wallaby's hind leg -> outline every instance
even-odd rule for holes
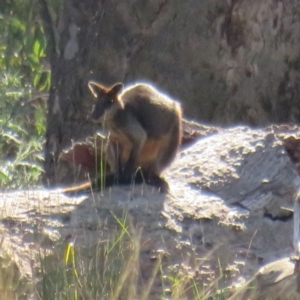
[[[174,124],[171,132],[167,147],[162,147],[159,152],[157,159],[153,167],[153,171],[155,174],[159,174],[171,164],[175,158],[180,144],[181,138],[181,127],[179,122]]]
[[[166,180],[158,175],[154,174],[152,174],[148,176],[146,174],[146,183],[153,186],[157,188],[163,193],[167,193],[169,190],[169,185]]]
[[[106,175],[105,180],[105,188],[110,187],[111,187],[114,185],[130,185],[134,183],[139,184],[141,184],[145,182],[145,179],[143,175],[140,171],[138,172],[137,172],[135,176],[126,176],[121,173],[111,173]]]
[[[114,185],[114,184],[119,185],[145,184],[147,184],[155,187],[159,189],[161,193],[165,193],[169,191],[169,186],[165,179],[160,177],[160,176],[153,173],[149,173],[140,169],[138,169],[135,173],[130,175],[132,176],[128,176],[128,174],[124,175],[123,173],[119,174],[107,174],[105,182],[105,187],[110,187]]]
[[[142,184],[144,183],[155,187],[159,189],[161,193],[165,193],[169,191],[169,186],[165,179],[155,174],[146,174],[148,173],[141,171],[143,170],[138,170],[136,173],[129,178],[129,177],[126,176],[120,177],[119,176],[117,184],[121,184],[119,185],[126,184],[124,185],[133,184]]]
[[[141,170],[137,170],[135,173],[128,176],[128,174],[124,174],[123,172],[116,174],[109,174],[108,179],[108,185],[105,186],[111,186],[114,184],[121,185],[140,184],[148,182],[145,176]]]
[[[128,138],[132,144],[131,151],[129,155],[129,157],[126,163],[121,175],[125,177],[131,177],[136,171],[136,166],[138,158],[142,150],[147,139],[147,135],[146,133],[140,124],[136,121],[129,124],[131,125],[124,128],[123,129],[127,135]]]

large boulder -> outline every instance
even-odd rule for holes
[[[101,244],[108,242],[119,228],[127,238],[128,242],[136,235],[138,254],[133,250],[129,256],[130,270],[136,271],[137,295],[141,295],[150,286],[149,297],[156,300],[161,294],[176,294],[176,284],[168,279],[172,274],[186,281],[186,297],[194,297],[192,286],[205,295],[213,295],[219,290],[228,290],[228,295],[243,286],[264,265],[280,258],[289,257],[293,252],[293,225],[292,218],[293,198],[299,186],[300,182],[295,166],[290,157],[298,151],[289,145],[299,144],[297,128],[271,128],[255,130],[244,127],[220,130],[199,140],[181,152],[165,175],[170,185],[170,193],[164,194],[147,185],[116,186],[101,192],[72,197],[64,195],[62,189],[19,191],[0,194],[0,214],[2,236],[0,253],[1,261],[0,289],[12,300],[18,293],[33,295],[45,287],[45,275],[59,269],[59,264],[64,266],[66,258],[71,255],[70,247],[75,250],[77,263],[84,270],[89,270],[95,261],[99,264],[98,273],[106,262],[109,253],[104,251],[103,259],[92,261],[101,248]],[[79,274],[80,284],[89,272],[83,271],[83,277]],[[286,276],[295,280],[290,271]],[[288,154],[286,150],[286,140],[289,147]],[[51,287],[55,288],[55,284],[51,281]]]

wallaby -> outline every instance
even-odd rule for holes
[[[118,162],[118,172],[121,181],[127,181],[139,168],[147,182],[155,185],[164,182],[160,177],[162,172],[175,158],[181,139],[181,105],[176,101],[172,100],[149,85],[141,83],[132,86],[123,90],[123,84],[118,83],[109,88],[103,86],[96,82],[91,81],[87,84],[93,95],[97,99],[92,114],[92,119],[96,122],[100,122],[103,129],[109,132],[111,142],[118,145],[120,153],[118,159],[112,159]]]
[[[123,161],[127,162],[128,158],[128,153],[122,153],[121,147],[118,142],[111,139],[110,138],[107,146],[104,150],[104,158],[106,162],[106,168],[105,179],[102,179],[102,185],[104,182],[104,187],[109,187],[116,183],[121,184],[128,184],[132,182],[132,180],[130,177],[120,176],[120,168],[124,165]],[[139,156],[137,164],[143,167],[143,171],[135,173],[134,180],[135,183],[141,183],[145,182],[152,184],[161,188],[161,191],[164,192],[168,191],[168,186],[166,182],[161,178],[153,176],[148,175],[143,173],[147,165],[151,165],[151,163],[157,154],[158,146],[156,141],[150,141],[146,142]],[[101,187],[101,183],[98,177],[92,182],[87,182],[77,186],[73,187],[64,188],[62,192],[69,194],[80,193],[97,188]],[[119,157],[123,154],[125,157]]]

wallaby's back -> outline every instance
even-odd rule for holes
[[[124,111],[120,111],[121,114],[127,113],[134,117],[141,125],[147,134],[148,138],[159,138],[167,134],[171,134],[170,130],[174,127],[173,126],[177,127],[181,121],[181,109],[179,103],[173,100],[172,100],[149,85],[145,84],[138,84],[124,90],[119,96],[124,104]],[[117,114],[115,120],[117,121],[119,114]]]

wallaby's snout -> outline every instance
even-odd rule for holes
[[[105,105],[106,103],[105,99],[98,99],[93,108],[93,109],[91,117],[94,122],[101,122],[102,119],[105,114],[105,112],[107,108],[104,108],[108,105]]]
[[[94,122],[100,122],[102,121],[105,114],[109,114],[113,112],[115,106],[115,108],[120,106],[120,102],[118,100],[118,95],[123,88],[123,84],[119,83],[114,85],[113,87],[109,89],[104,87],[97,83],[92,81],[88,82],[88,86],[93,95],[96,99],[96,102],[93,109],[91,117]]]

